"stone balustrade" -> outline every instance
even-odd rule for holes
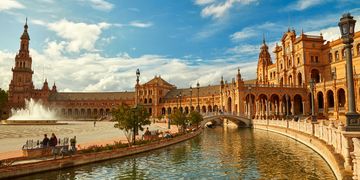
[[[353,165],[353,179],[359,179],[360,171],[360,139],[358,138],[354,138],[352,139],[354,147],[354,151],[351,154]]]
[[[332,122],[327,125],[322,121],[315,123],[305,121],[283,120],[268,120],[254,119],[253,124],[255,128],[261,126],[268,128],[274,127],[275,128],[281,128],[285,131],[281,131],[281,133],[287,135],[285,134],[292,130],[292,135],[295,133],[305,135],[309,137],[308,139],[304,138],[312,145],[317,145],[315,143],[311,144],[312,140],[319,140],[328,146],[330,146],[332,156],[337,158],[339,162],[343,163],[343,166],[339,168],[342,174],[346,174],[353,173],[353,179],[359,179],[358,177],[360,174],[360,132],[351,132],[345,131],[343,123],[337,124],[337,128]],[[321,147],[313,149],[316,151],[321,151]],[[320,155],[325,154],[322,152],[318,152]],[[296,136],[290,136],[296,139]],[[328,162],[331,165],[328,160],[324,157]],[[340,176],[343,178],[345,176]]]

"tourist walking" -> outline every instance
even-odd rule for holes
[[[47,134],[44,134],[44,138],[42,142],[42,146],[45,147],[47,147],[49,144],[49,137],[48,139]]]

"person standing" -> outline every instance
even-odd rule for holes
[[[53,132],[52,135],[49,141],[49,146],[51,147],[55,147],[57,144],[57,138]]]
[[[44,134],[44,138],[42,142],[43,147],[47,147],[49,144],[49,137],[48,139],[47,134]]]
[[[70,139],[70,150],[74,155],[76,151],[76,136],[73,137],[75,138]]]

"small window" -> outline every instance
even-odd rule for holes
[[[318,63],[319,61],[318,56],[315,56],[315,62]]]
[[[329,53],[328,58],[329,63],[333,62],[332,61],[332,53]]]
[[[335,53],[335,61],[338,61],[339,59],[339,52],[337,50]]]
[[[297,57],[297,63],[300,64],[300,59],[301,58]]]
[[[311,61],[313,64],[314,60],[314,56],[311,56]]]

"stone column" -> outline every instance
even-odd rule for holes
[[[259,102],[258,101],[254,102],[256,103],[255,110],[256,110],[255,115],[258,116],[259,115],[258,111],[259,107]]]
[[[306,115],[305,106],[305,101],[302,102],[303,115]]]
[[[293,116],[294,114],[294,101],[291,101],[291,112]]]
[[[265,100],[266,104],[266,118],[270,117],[269,116],[270,110],[270,101],[269,100]]]
[[[247,104],[245,100],[244,103],[244,112],[245,110],[244,114],[247,115],[248,115],[248,102]]]

